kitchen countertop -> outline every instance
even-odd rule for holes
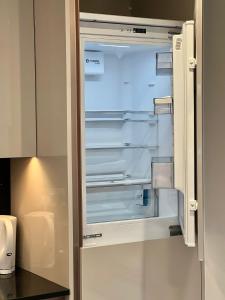
[[[18,268],[12,275],[0,275],[0,300],[5,300],[28,299],[46,299],[64,296],[69,295],[69,289],[68,289],[50,281],[45,279],[30,272]]]

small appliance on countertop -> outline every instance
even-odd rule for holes
[[[16,232],[17,218],[13,216],[7,215],[0,215],[0,274],[9,274],[14,272],[15,270],[15,265],[16,245]]]

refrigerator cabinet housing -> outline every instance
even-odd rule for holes
[[[81,87],[82,105],[81,109],[82,121],[82,161],[83,247],[92,247],[167,238],[171,236],[170,228],[180,224],[186,246],[195,247],[195,212],[198,204],[195,199],[194,120],[194,75],[196,63],[194,57],[194,21],[189,21],[183,24],[181,22],[86,14],[81,14]],[[160,53],[167,53],[173,57],[173,67],[157,68],[157,60]]]

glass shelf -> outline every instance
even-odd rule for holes
[[[144,185],[151,185],[151,180],[149,179],[145,179],[145,178],[143,179],[129,179],[119,180],[105,181],[91,182],[87,182],[86,185],[87,188],[106,187],[117,186],[126,186],[137,185],[135,186]]]
[[[98,150],[117,149],[142,149],[157,150],[159,146],[157,145],[152,145],[154,146],[148,145],[137,145],[126,143],[124,144],[98,144],[88,145],[86,146],[86,150]]]
[[[125,119],[121,118],[87,118],[86,117],[85,122],[105,122],[120,121],[122,122],[127,121]]]
[[[95,113],[103,114],[108,113],[131,113],[135,114],[139,113],[148,114],[154,116],[154,111],[140,110],[131,110],[127,109],[129,110],[86,110],[85,112],[86,114]]]
[[[159,121],[157,120],[141,119],[129,119],[123,118],[125,119],[121,118],[87,118],[86,117],[85,122],[144,122],[149,123],[153,125],[154,125]]]
[[[142,122],[149,123],[149,125],[154,125],[158,122],[158,118],[155,115],[153,111],[139,111],[123,110],[119,111],[114,110],[116,111],[86,111],[85,114],[85,122],[137,122]]]

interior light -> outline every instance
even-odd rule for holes
[[[101,46],[105,47],[109,47],[124,48],[130,48],[130,46],[126,45],[121,45],[107,44],[98,44]]]

